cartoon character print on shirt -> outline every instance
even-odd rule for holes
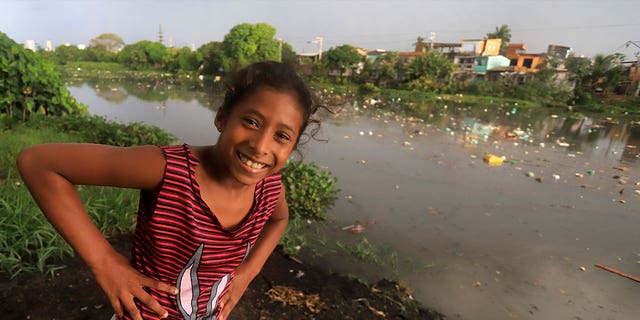
[[[197,318],[198,308],[198,300],[201,290],[198,279],[197,273],[204,248],[204,244],[200,244],[190,259],[180,273],[177,280],[177,286],[179,292],[176,298],[177,305],[180,312],[185,320],[216,320],[216,310],[220,298],[224,290],[231,279],[231,274],[227,274],[212,285],[211,293],[206,305],[206,312],[201,316]],[[249,253],[250,249],[250,245],[248,242],[243,262]]]

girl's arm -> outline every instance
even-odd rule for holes
[[[284,185],[281,190],[277,205],[269,219],[265,224],[263,229],[246,259],[235,271],[234,278],[227,293],[221,298],[220,307],[222,309],[220,313],[220,320],[227,320],[230,313],[246,290],[251,281],[255,278],[262,268],[264,264],[279,242],[286,228],[288,222],[289,216],[285,195]]]
[[[98,282],[108,297],[117,315],[122,316],[125,312],[135,319],[142,319],[134,303],[134,297],[138,299],[162,316],[167,314],[159,303],[144,291],[142,287],[150,287],[174,294],[178,290],[167,284],[156,281],[144,276],[131,267],[128,260],[113,249],[91,220],[85,210],[74,185],[97,185],[147,189],[156,188],[160,183],[164,174],[165,160],[161,150],[152,146],[124,148],[100,145],[84,144],[45,144],[27,148],[18,155],[17,164],[19,172],[37,204],[50,222],[92,270]]]

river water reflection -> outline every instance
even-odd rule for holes
[[[412,287],[414,297],[444,313],[451,319],[636,319],[640,309],[636,302],[640,288],[635,282],[593,267],[596,262],[640,276],[639,222],[640,186],[640,126],[634,122],[602,118],[571,119],[542,109],[526,110],[510,105],[469,108],[444,104],[432,106],[422,119],[400,116],[386,109],[368,107],[360,101],[346,107],[339,116],[325,116],[320,135],[329,143],[311,142],[303,149],[305,161],[312,161],[328,169],[337,177],[340,196],[331,212],[332,222],[321,228],[326,237],[348,243],[368,242],[382,247],[387,261],[380,266],[367,266],[345,263],[348,259],[325,258],[321,263],[334,270],[372,279],[382,276],[395,278]],[[204,95],[201,90],[189,91],[138,84],[76,83],[68,87],[75,98],[88,105],[91,113],[126,122],[139,121],[159,126],[193,145],[213,143],[218,136],[213,127],[214,110],[220,103],[220,94]],[[507,158],[502,166],[488,166],[481,160],[486,151]],[[355,234],[342,229],[358,221],[369,227],[363,233]]]

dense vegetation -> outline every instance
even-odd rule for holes
[[[54,65],[42,59],[35,53],[24,48],[16,43],[5,34],[0,32],[0,120],[5,118],[25,120],[35,113],[54,115],[73,114],[78,114],[86,112],[86,107],[80,104],[70,95]]]

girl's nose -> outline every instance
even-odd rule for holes
[[[270,135],[263,131],[262,131],[255,134],[250,141],[250,146],[256,154],[260,155],[265,154],[267,153],[269,149],[269,145],[271,142]]]

